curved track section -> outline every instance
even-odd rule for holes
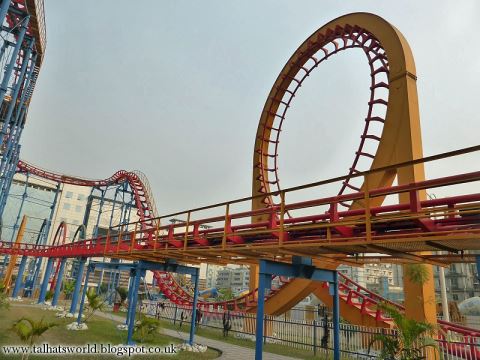
[[[81,186],[95,187],[106,186],[128,182],[133,192],[135,200],[135,205],[138,209],[137,214],[141,221],[142,227],[152,227],[155,225],[152,219],[155,217],[156,211],[155,205],[152,194],[145,176],[143,173],[137,171],[129,172],[124,170],[120,170],[114,173],[111,177],[101,180],[95,180],[60,174],[39,168],[19,159],[17,166],[17,172],[29,173],[45,179],[51,180],[56,182]]]
[[[413,56],[407,41],[397,29],[380,17],[366,13],[355,13],[340,17],[324,25],[303,42],[287,62],[277,78],[268,96],[262,112],[257,131],[253,157],[253,180],[252,195],[258,197],[252,201],[252,210],[279,206],[281,188],[278,173],[278,151],[281,130],[287,114],[302,85],[313,71],[321,64],[334,55],[349,49],[360,49],[365,55],[371,76],[370,93],[365,119],[365,124],[358,147],[348,173],[351,177],[363,169],[359,169],[360,163],[370,164],[369,169],[377,168],[403,161],[407,161],[422,157],[421,138],[416,87],[416,71]],[[368,176],[368,189],[391,186],[397,174],[395,170]],[[400,183],[424,180],[423,165],[400,171],[398,175]],[[298,283],[294,288],[279,292],[278,298],[286,297],[293,290],[298,293],[297,302],[314,286],[309,282],[294,280]],[[365,189],[365,184],[356,183],[349,177],[343,183],[337,194],[341,195],[349,191],[360,191]],[[271,314],[280,314],[286,307],[273,297],[265,305]],[[350,202],[342,202],[338,205],[351,209],[365,207],[361,200]],[[377,197],[371,205],[379,206],[383,203],[384,197]],[[253,220],[260,222],[267,219],[263,216],[258,216]],[[276,196],[267,195],[273,190],[278,191]],[[364,180],[358,177],[357,182]]]
[[[413,133],[411,141],[421,144],[419,128],[419,120],[417,100],[415,66],[412,53],[407,42],[399,31],[383,19],[375,15],[366,13],[356,13],[343,16],[326,24],[309,37],[294,53],[281,71],[270,92],[265,103],[257,130],[253,162],[254,171],[252,192],[254,196],[258,195],[259,199],[253,203],[253,209],[265,208],[279,203],[271,196],[260,196],[276,190],[281,190],[278,172],[278,151],[281,131],[288,112],[302,85],[313,71],[326,60],[343,51],[356,48],[363,50],[370,70],[371,84],[364,129],[349,172],[350,176],[363,169],[359,169],[360,162],[366,159],[372,169],[400,161],[398,138],[406,128]],[[396,173],[385,173],[368,179],[370,187],[375,188],[391,186]],[[344,194],[348,188],[356,192],[362,188],[362,184],[353,184],[353,180],[348,178],[341,187],[338,194]],[[416,158],[421,157],[421,146],[412,143],[413,153],[402,155]],[[343,206],[350,207],[353,205],[345,202]],[[384,199],[378,198],[379,204]]]

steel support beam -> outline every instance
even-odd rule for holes
[[[191,276],[194,283],[194,292],[192,308],[191,323],[189,338],[189,345],[193,345],[194,341],[196,322],[196,314],[198,299],[198,293],[199,273],[199,269],[197,268],[193,268],[196,269],[196,274]]]
[[[259,262],[257,311],[256,322],[256,331],[255,360],[262,360],[263,356],[264,324],[264,299],[266,290],[270,290],[272,275],[277,275],[291,277],[308,279],[314,281],[329,282],[331,294],[333,296],[334,312],[333,316],[334,338],[334,360],[340,360],[339,307],[338,275],[336,271],[316,268],[312,263],[311,258],[294,256],[291,264],[276,262],[268,260],[262,260]]]
[[[133,339],[133,335],[135,323],[135,317],[137,301],[138,297],[137,295],[140,284],[140,280],[142,276],[142,271],[140,265],[137,265],[137,268],[133,270],[134,272],[131,301],[130,300],[128,315],[129,315],[128,322],[127,341],[127,345],[134,345]]]
[[[477,277],[480,281],[480,255],[477,255],[476,258],[477,275]]]
[[[88,282],[90,274],[93,270],[95,268],[89,264],[87,268],[86,276],[85,279],[85,283],[83,288],[81,301],[78,314],[77,320],[77,324],[80,325],[82,317],[84,307],[85,299],[88,288]]]
[[[28,257],[24,255],[21,260],[18,271],[12,295],[13,298],[16,298],[21,290],[23,286],[23,276],[27,261]]]
[[[80,292],[84,270],[85,264],[87,260],[86,258],[81,258],[79,264],[78,269],[75,286],[74,291],[72,296],[72,300],[69,312],[73,314],[75,313],[78,301],[78,297]]]
[[[63,279],[65,267],[67,259],[68,258],[62,258],[60,265],[59,271],[57,277],[57,281],[55,285],[54,296],[52,302],[52,306],[56,306],[58,302],[59,297],[61,290]]]
[[[130,316],[130,305],[132,300],[133,292],[133,281],[135,273],[134,272],[132,268],[130,271],[128,290],[127,299],[128,304],[127,313],[125,321],[125,324],[128,325]]]
[[[39,304],[45,302],[45,299],[50,276],[53,269],[54,258],[50,257],[48,260],[44,275],[40,293],[38,301]]]

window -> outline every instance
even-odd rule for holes
[[[85,199],[85,195],[81,194],[78,194],[77,200],[83,201]]]
[[[66,194],[66,196],[64,197],[68,198],[72,198],[73,196],[73,192],[69,191],[67,191]]]
[[[81,212],[82,208],[80,205],[76,205],[75,207],[75,211],[77,212]]]
[[[69,203],[64,203],[63,208],[65,210],[70,210],[71,206],[71,204]]]

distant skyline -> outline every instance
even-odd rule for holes
[[[479,32],[475,23],[480,12],[480,2],[473,0],[459,1],[407,1],[397,2],[373,1],[270,1],[141,1],[142,7],[132,7],[132,2],[121,0],[85,1],[45,0],[47,36],[46,55],[34,94],[22,140],[21,158],[34,164],[57,172],[92,178],[106,178],[119,169],[140,170],[148,176],[160,214],[250,195],[253,147],[260,114],[269,91],[284,64],[296,49],[312,32],[334,18],[350,12],[365,11],[380,15],[399,29],[410,43],[416,61],[424,153],[429,155],[478,144],[478,100],[480,76],[480,48],[476,45]],[[369,79],[367,64],[360,52],[350,51],[339,55],[319,67],[302,89],[287,119],[280,146],[280,176],[283,187],[296,185],[345,174],[351,164],[359,139],[367,107]],[[427,167],[427,177],[447,175],[449,171],[472,171],[475,159],[471,156],[463,160]]]

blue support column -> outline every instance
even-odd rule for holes
[[[255,353],[255,360],[262,360],[263,356],[263,346],[264,324],[264,303],[265,291],[268,286],[269,288],[269,280],[271,284],[271,275],[260,272],[259,277],[258,295],[257,302],[256,325],[256,330]]]
[[[264,332],[264,302],[265,290],[271,288],[272,275],[276,275],[308,279],[315,281],[327,282],[330,284],[332,293],[334,297],[334,360],[340,360],[339,333],[339,307],[338,276],[336,271],[321,269],[315,267],[312,262],[311,258],[294,256],[292,259],[292,264],[283,263],[267,260],[261,260],[259,263],[259,281],[257,307],[256,328],[255,360],[261,360],[262,356]]]
[[[78,314],[77,323],[78,324],[82,323],[81,322],[85,300],[86,295],[88,288],[88,282],[90,274],[94,269],[94,267],[90,265],[87,267],[87,271],[85,279],[85,283],[83,288],[81,301]]]
[[[0,6],[0,24],[3,24],[4,21],[8,12],[9,6],[11,1],[9,0],[2,0],[2,2]]]
[[[338,277],[338,273],[335,271],[333,275],[334,279],[333,283],[330,283],[330,286],[333,286],[333,333],[334,355],[334,360],[340,360],[340,307],[339,298]]]
[[[29,175],[27,172],[24,186],[24,190],[22,194],[20,205],[18,210],[15,223],[13,227],[12,235],[10,241],[11,242],[13,242],[15,238],[16,233],[19,228],[20,218],[21,220],[22,215],[22,211],[24,206],[25,200],[26,199],[28,195]]]
[[[133,284],[134,274],[136,274],[132,271],[130,271],[129,282],[128,288],[127,301],[128,305],[126,318],[125,320],[125,324],[128,325],[130,314],[130,305],[132,301],[133,288],[132,290]]]
[[[30,16],[26,16],[22,21],[22,25],[19,32],[14,49],[11,56],[10,61],[5,70],[2,81],[0,85],[0,104],[4,100],[8,87],[9,82],[15,65],[17,60],[18,55],[26,33],[29,21],[30,21]],[[0,144],[2,143],[0,140]]]
[[[29,175],[27,172],[26,176],[26,180],[24,186],[24,190],[22,194],[20,205],[18,210],[17,213],[15,224],[13,225],[12,234],[10,239],[10,243],[13,243],[16,233],[19,228],[19,225],[22,214],[23,207],[28,193],[28,185]],[[2,265],[0,269],[0,278],[3,277],[3,273],[5,268],[6,267],[8,262],[9,256],[5,255],[3,259]],[[7,194],[3,194],[3,196],[7,197],[9,195]]]
[[[69,312],[73,314],[75,313],[78,301],[78,298],[81,286],[86,259],[87,258],[81,258],[79,263],[77,275],[76,279],[75,288],[72,296],[72,300]]]
[[[477,255],[476,258],[477,275],[477,277],[480,281],[480,255]]]
[[[22,287],[23,283],[23,276],[25,268],[27,261],[27,256],[23,255],[21,260],[15,283],[14,289],[12,295],[15,299],[18,295]]]
[[[29,41],[27,50],[25,52],[19,74],[17,82],[13,87],[13,91],[11,95],[11,100],[8,107],[7,112],[4,118],[4,122],[1,131],[2,134],[6,134],[8,126],[11,126],[13,122],[11,120],[14,110],[17,105],[17,99],[21,89],[25,83],[26,78],[27,66],[30,60],[31,55],[33,50],[34,40],[33,39]],[[0,145],[4,144],[0,140]],[[2,157],[2,165],[4,160]],[[9,148],[8,144],[6,148]]]
[[[55,285],[54,296],[52,302],[52,306],[56,306],[57,305],[60,293],[63,280],[64,272],[67,258],[62,258],[57,278],[57,281]]]
[[[195,332],[196,320],[196,314],[198,299],[198,290],[199,276],[199,272],[197,268],[196,274],[191,276],[193,281],[194,279],[194,295],[192,308],[191,323],[189,340],[189,344],[193,346]]]
[[[34,44],[34,38],[28,42],[28,46],[24,53],[20,69],[16,83],[13,86],[13,90],[11,94],[11,98],[5,115],[3,121],[3,125],[0,132],[2,136],[0,142],[0,146],[2,146],[6,149],[0,161],[0,173],[4,174],[5,169],[8,165],[8,162],[11,157],[15,144],[18,143],[19,137],[15,134],[15,130],[21,125],[20,122],[22,116],[24,105],[26,89],[28,89],[30,73],[34,70],[35,67],[32,61],[30,70],[27,74],[27,68],[30,62]],[[6,137],[6,143],[2,142],[9,128],[10,136]],[[24,89],[20,100],[18,97],[21,89]],[[17,110],[16,116],[14,116],[14,110]]]
[[[127,341],[127,345],[135,345],[132,339],[135,323],[135,317],[137,301],[138,296],[137,296],[140,284],[141,272],[140,266],[139,264],[135,270],[135,275],[133,283],[131,303],[129,305],[129,313],[128,326]]]
[[[39,304],[44,302],[50,277],[53,267],[54,260],[55,259],[50,257],[48,260],[44,275],[39,298],[38,301]]]

